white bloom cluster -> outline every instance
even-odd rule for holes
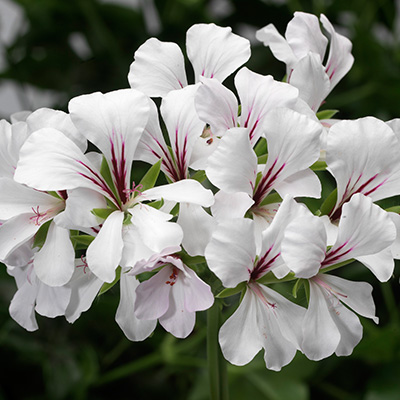
[[[287,67],[287,82],[279,82],[241,66],[250,58],[250,42],[227,29],[211,24],[196,24],[187,31],[187,55],[194,68],[195,84],[187,84],[183,54],[177,45],[151,38],[137,50],[128,77],[131,88],[107,93],[93,93],[73,98],[69,103],[69,113],[46,109],[12,117],[11,123],[0,121],[0,258],[16,281],[18,289],[10,304],[11,317],[30,332],[38,328],[34,312],[50,317],[63,315],[71,323],[90,307],[95,298],[117,283],[120,287],[120,300],[115,319],[129,340],[142,341],[152,333],[158,321],[169,332],[182,339],[194,329],[196,311],[209,309],[215,301],[208,279],[215,274],[225,288],[219,297],[243,292],[239,307],[220,329],[219,340],[224,357],[236,366],[248,363],[263,348],[267,368],[279,370],[290,362],[298,350],[314,361],[334,354],[349,355],[362,337],[362,326],[356,314],[378,321],[369,283],[350,282],[327,272],[358,259],[381,281],[387,281],[393,274],[394,258],[400,258],[400,209],[384,210],[373,202],[400,194],[400,125],[396,119],[387,123],[372,117],[350,120],[321,119],[318,109],[330,91],[349,70],[353,62],[350,41],[337,33],[324,15],[320,18],[326,37],[316,16],[298,12],[288,25],[284,38],[271,24],[257,32],[257,36]],[[321,182],[314,170],[325,169],[335,178],[337,186],[315,215],[298,198],[321,198]],[[269,283],[294,281],[294,296],[303,287],[308,297],[306,308],[272,290]],[[132,171],[139,160],[151,165],[140,182],[133,182]],[[238,97],[221,83],[241,67],[234,77]],[[159,109],[151,97],[162,97]]]

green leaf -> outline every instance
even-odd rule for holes
[[[121,268],[119,265],[116,270],[116,276],[114,280],[110,283],[105,282],[102,286],[98,294],[98,296],[99,296],[105,293],[109,290],[120,280],[121,272]]]
[[[269,195],[265,198],[263,200],[260,204],[260,206],[262,206],[274,203],[278,203],[282,202],[282,199],[280,195],[276,192]]]
[[[140,191],[144,191],[151,188],[155,185],[159,175],[161,167],[162,160],[161,159],[151,167],[146,173],[141,180],[138,186],[142,185],[141,186]]]
[[[206,262],[205,257],[201,256],[191,256],[186,253],[187,252],[181,251],[175,254],[181,259],[184,264],[188,266],[201,264]]]
[[[393,212],[397,214],[400,214],[400,206],[394,206],[387,208],[386,211],[389,212]]]
[[[297,295],[298,291],[303,284],[303,279],[298,279],[293,287],[292,292],[292,294],[294,298],[297,298]]]
[[[107,219],[109,215],[115,211],[117,209],[107,208],[95,208],[91,210],[91,213],[97,217],[98,217],[102,219]]]
[[[321,213],[321,215],[328,215],[333,209],[336,203],[337,199],[337,189],[335,188],[328,196],[323,203],[320,209]]]
[[[86,235],[71,235],[71,240],[74,246],[81,245],[85,246],[87,248],[94,239],[95,238],[94,236]]]
[[[204,170],[199,170],[191,176],[191,179],[193,179],[201,183],[207,178],[206,174]]]
[[[226,288],[216,295],[216,298],[224,298],[229,297],[238,293],[242,291],[246,286],[246,282],[242,282],[234,288]]]
[[[267,147],[267,142],[265,138],[263,137],[261,137],[257,142],[257,143],[254,148],[254,150],[257,156],[259,157],[265,155],[267,155],[268,148]]]
[[[162,198],[161,200],[155,201],[148,203],[147,204],[147,205],[152,207],[156,209],[160,209],[164,204],[164,200]]]
[[[337,110],[331,109],[333,110],[325,110],[319,111],[316,115],[319,120],[329,119],[333,117],[339,110]]]
[[[310,168],[311,170],[316,171],[322,171],[326,170],[327,166],[327,165],[325,161],[316,161]]]
[[[48,221],[42,225],[41,225],[34,238],[34,242],[32,246],[33,248],[37,247],[41,248],[43,245],[46,239],[48,231],[51,221],[52,220]]]

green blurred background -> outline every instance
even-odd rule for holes
[[[148,37],[155,36],[162,40],[176,42],[184,49],[186,30],[194,23],[209,22],[232,27],[234,32],[252,40],[252,56],[247,65],[252,70],[281,79],[285,72],[285,66],[273,58],[270,51],[254,40],[255,31],[271,22],[283,33],[295,10],[325,14],[340,31],[352,40],[355,63],[352,69],[328,98],[323,108],[340,110],[337,118],[356,118],[371,115],[387,120],[398,117],[400,106],[400,2],[380,0],[316,0],[312,1],[258,0],[107,0],[0,0],[0,33],[7,24],[10,34],[2,37],[0,49],[0,118],[8,118],[11,112],[45,106],[66,110],[69,98],[94,91],[108,91],[127,87],[127,73],[135,51]],[[28,334],[8,316],[8,305],[15,291],[15,283],[1,268],[0,276],[0,399],[177,399],[200,400],[209,398],[207,378],[205,347],[206,313],[198,313],[196,329],[188,339],[179,341],[158,327],[152,337],[141,343],[133,343],[126,339],[114,320],[119,294],[117,286],[97,299],[92,307],[72,326],[59,317],[53,320],[38,317],[39,331]],[[231,399],[304,400],[308,399],[369,400],[400,400],[400,294],[398,265],[396,275],[389,283],[379,284],[369,271],[356,264],[337,273],[350,279],[367,281],[373,283],[379,326],[363,318],[364,338],[351,356],[343,358],[334,357],[315,363],[298,354],[293,362],[279,373],[266,371],[261,353],[247,367],[228,366]],[[16,19],[11,22],[5,9],[18,10]],[[227,299],[227,304],[237,304],[237,298]],[[388,205],[398,204],[398,199],[392,199]],[[232,76],[226,83],[232,87]]]

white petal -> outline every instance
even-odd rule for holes
[[[282,253],[282,257],[285,261],[288,267],[295,273],[297,277],[304,278],[309,278],[317,274],[325,257],[326,249],[327,237],[324,225],[318,217],[309,215],[297,218],[288,225],[285,231],[283,240],[281,245]]]
[[[68,322],[73,323],[80,317],[81,313],[87,311],[91,306],[104,282],[96,277],[86,266],[83,262],[79,260],[76,263],[75,271],[68,285],[72,290],[70,303],[69,303],[65,313],[65,316]]]
[[[286,195],[289,194],[294,197],[304,197],[321,198],[321,183],[317,175],[310,169],[306,169],[293,174],[283,181],[278,183],[274,185],[274,188],[279,194],[282,198]]]
[[[216,223],[213,217],[209,214],[200,206],[187,203],[181,203],[177,222],[182,228],[184,234],[182,244],[190,256],[200,255],[204,256],[205,247],[206,247],[210,240],[211,235],[215,227]]]
[[[219,341],[223,355],[229,362],[235,365],[244,365],[250,362],[263,346],[263,339],[261,335],[259,322],[257,317],[258,307],[256,296],[251,290],[247,290],[243,299],[237,310],[234,313],[222,326],[219,333]]]
[[[351,54],[352,44],[350,40],[343,36],[335,32],[334,28],[324,14],[321,14],[320,19],[323,26],[330,35],[330,45],[329,56],[327,62],[326,73],[328,74],[331,81],[331,89],[335,86],[350,69],[354,62],[354,58]]]
[[[132,88],[139,90],[151,97],[162,97],[172,90],[180,89],[186,86],[187,84],[183,55],[178,45],[174,43],[162,42],[155,38],[151,38],[141,45],[135,53],[135,61],[131,64],[128,76],[129,82]]]
[[[205,123],[209,123],[213,135],[220,136],[224,135],[227,130],[237,126],[238,104],[237,100],[234,94],[217,80],[204,78],[200,81],[202,82],[196,94],[195,103],[196,110],[201,120]]]
[[[392,254],[389,247],[375,254],[355,257],[355,259],[362,263],[376,276],[379,281],[384,282],[388,281],[393,275],[394,271],[395,265]]]
[[[391,248],[392,254],[394,259],[400,259],[400,215],[392,212],[389,212],[388,214],[392,221],[395,225],[396,227],[397,235],[396,239],[392,245]]]
[[[273,54],[277,59],[283,62],[290,67],[295,64],[298,59],[294,53],[292,49],[285,38],[279,33],[273,24],[269,24],[256,32],[256,36],[257,40],[261,41],[265,46],[270,47]]]
[[[128,339],[134,341],[141,341],[147,338],[155,329],[157,322],[156,320],[139,320],[134,313],[134,305],[136,297],[135,291],[139,284],[139,282],[134,275],[132,276],[125,273],[121,273],[120,286],[121,290],[120,301],[116,314],[116,321]]]
[[[53,207],[57,207],[61,201],[46,193],[38,191],[20,184],[9,178],[0,178],[0,219],[8,219],[23,213],[32,213],[39,207],[40,211],[43,212]]]
[[[244,38],[232,33],[231,27],[220,27],[213,24],[195,24],[187,31],[186,44],[188,57],[192,64],[194,69],[196,83],[201,75],[207,78],[214,78],[222,82],[227,77],[250,58],[250,42]]]
[[[167,221],[173,217],[150,206],[140,204],[140,205],[128,210],[132,215],[132,223],[137,227],[140,237],[147,247],[151,249],[155,252],[159,252],[168,247],[179,245],[182,241],[183,233],[181,227],[176,223]]]
[[[294,17],[288,24],[285,35],[291,48],[298,59],[302,58],[310,52],[318,54],[321,59],[323,59],[328,41],[326,37],[322,33],[319,24],[318,18],[312,14],[301,12],[295,12]]]
[[[317,361],[330,356],[336,349],[340,341],[340,333],[330,313],[324,291],[320,286],[310,280],[310,297],[309,306],[303,322],[303,342],[301,347],[303,352],[309,359]],[[341,304],[335,297],[336,305]]]
[[[220,221],[226,218],[243,218],[248,209],[255,203],[250,196],[246,193],[242,192],[232,193],[227,193],[221,190],[215,194],[215,203],[211,207],[212,214]]]
[[[51,287],[39,282],[38,285],[38,290],[37,294],[35,311],[39,314],[46,317],[53,318],[57,316],[64,315],[65,313],[71,297],[71,289],[65,286],[55,287]]]
[[[177,202],[182,202],[200,205],[206,207],[211,206],[214,202],[213,194],[210,189],[205,189],[199,182],[192,179],[185,179],[180,181],[165,185],[154,187],[143,192],[144,199],[155,200],[164,199],[168,201],[169,200]]]
[[[160,317],[166,313],[170,305],[170,292],[172,288],[170,276],[171,274],[171,267],[165,267],[149,279],[140,283],[136,290],[135,311],[137,318],[145,320],[154,320]]]
[[[218,225],[211,238],[211,240],[205,251],[205,256],[209,267],[221,280],[225,287],[234,287],[241,282],[248,281],[255,261],[256,253],[253,223],[250,219],[230,219],[222,222]]]
[[[34,268],[37,276],[44,284],[51,286],[61,286],[65,284],[69,281],[73,274],[75,265],[74,264],[75,252],[69,236],[69,230],[58,226],[53,222],[51,222],[44,245],[34,256]]]
[[[290,84],[299,89],[299,95],[310,107],[315,113],[318,109],[331,90],[331,86],[329,78],[325,71],[320,57],[314,53],[310,53],[304,57],[294,66],[290,79]]]
[[[90,269],[97,277],[106,282],[112,282],[115,277],[115,270],[118,266],[122,256],[123,245],[122,234],[122,225],[124,217],[124,213],[119,211],[115,211],[108,216],[96,237],[89,246],[86,253],[88,265]]]
[[[179,91],[171,91],[163,100],[160,108],[168,133],[170,141],[170,146],[174,155],[174,160],[176,164],[176,175],[173,180],[183,179],[187,177],[187,171],[193,147],[197,139],[202,133],[204,126],[204,122],[200,120],[195,109],[194,100],[199,85],[191,85]]]
[[[322,131],[321,125],[305,116],[291,110],[284,108],[276,108],[269,112],[265,119],[264,131],[268,144],[268,159],[263,173],[263,177],[260,182],[253,197],[257,205],[268,194],[275,185],[285,180],[294,174],[306,169],[316,161],[318,160],[320,152],[320,135]]]
[[[93,190],[84,188],[76,188],[68,191],[68,197],[65,203],[66,207],[64,211],[56,216],[54,220],[58,225],[65,228],[74,229],[87,228],[94,227],[100,224],[102,220],[94,215],[91,211],[95,208],[107,208],[106,199],[99,193]]]
[[[32,238],[39,228],[39,225],[36,225],[32,219],[32,213],[28,214],[21,214],[3,223],[0,227],[0,241],[1,245],[0,250],[0,260],[4,261],[12,252]]]
[[[356,312],[364,317],[373,319],[375,323],[378,323],[378,319],[375,315],[375,306],[372,295],[372,286],[365,282],[353,282],[336,276],[325,274],[320,274],[319,277],[322,281],[326,282],[334,291],[342,295],[338,298]]]
[[[35,315],[34,308],[36,300],[37,291],[37,287],[36,283],[32,284],[27,280],[26,280],[25,284],[16,292],[10,304],[9,311],[12,318],[20,325],[24,328],[29,331],[34,331],[38,329],[38,327]]]
[[[86,151],[87,145],[87,140],[76,128],[72,122],[70,116],[62,111],[45,108],[41,108],[30,114],[26,121],[30,132],[36,131],[42,128],[53,128],[62,132],[79,147],[82,152]]]
[[[95,167],[76,145],[61,132],[51,128],[44,128],[33,133],[26,141],[21,149],[20,158],[14,177],[17,182],[25,184],[39,190],[57,191],[77,188],[82,187],[90,188],[104,194],[112,200],[114,199],[107,185],[97,172]]]
[[[242,68],[235,76],[235,83],[240,99],[241,107],[240,126],[248,129],[251,142],[254,145],[260,137],[263,130],[264,120],[268,112],[277,107],[285,107],[294,108],[298,98],[298,90],[289,84],[275,81],[270,75],[264,76],[253,72],[246,68]]]
[[[77,128],[85,137],[99,148],[107,160],[115,183],[119,192],[129,186],[131,164],[133,160],[135,151],[148,120],[150,108],[148,98],[141,92],[131,89],[123,89],[103,94],[98,92],[73,98],[69,103],[69,109],[72,120]]]
[[[239,128],[234,128],[229,130],[220,142],[218,147],[209,158],[206,170],[207,176],[214,185],[228,193],[244,192],[250,195],[253,193],[254,185],[256,177],[257,162],[257,158],[251,146],[247,129]]]

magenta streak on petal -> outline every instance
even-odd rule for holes
[[[126,180],[127,174],[127,169],[125,155],[125,143],[121,135],[121,153],[119,154],[120,158],[118,159],[115,149],[114,143],[113,139],[117,137],[114,130],[112,132],[112,138],[110,138],[111,152],[112,173],[113,173],[115,185],[116,185],[117,192],[122,203],[126,202],[126,193],[124,192],[127,188],[127,184]]]
[[[187,170],[186,162],[187,148],[187,137],[188,137],[187,133],[185,134],[183,143],[183,147],[181,151],[180,151],[178,142],[179,138],[178,132],[179,134],[178,128],[176,128],[175,131],[175,152],[177,168],[177,180],[185,179],[187,176],[186,172]]]
[[[178,82],[181,87],[181,88],[185,88],[184,87],[180,80],[178,78]]]
[[[78,172],[78,174],[84,177],[92,182],[100,188],[102,192],[106,194],[109,199],[117,206],[119,207],[119,203],[114,194],[103,179],[103,178],[87,165],[83,162],[79,160],[75,160],[75,161],[83,166],[88,169],[93,176],[89,176],[83,173]]]
[[[252,141],[254,132],[260,120],[260,119],[259,115],[256,121],[251,129],[250,134],[249,132],[250,141]]]
[[[273,265],[276,260],[280,255],[280,252],[270,259],[267,259],[268,256],[273,248],[273,244],[267,251],[264,255],[264,256],[259,259],[252,272],[251,273],[251,280],[255,281],[265,275],[267,272]]]
[[[347,240],[347,241],[337,248],[332,251],[328,251],[325,258],[322,262],[321,264],[321,268],[323,268],[334,264],[340,261],[346,261],[342,258],[350,253],[354,248],[354,246],[342,252],[340,251],[348,244],[349,240]],[[345,258],[348,259],[350,258]]]
[[[274,303],[268,302],[260,288],[259,284],[255,283],[249,283],[248,286],[256,295],[267,308],[271,308],[273,310],[277,308],[277,307],[276,303]]]
[[[277,157],[267,172],[261,179],[253,195],[254,204],[253,207],[258,206],[269,192],[271,189],[273,184],[286,165],[285,162],[274,174],[273,171],[277,163],[278,159]]]
[[[169,151],[163,147],[156,137],[155,137],[149,133],[149,134],[154,141],[158,146],[162,153],[161,155],[147,143],[145,143],[142,141],[153,155],[162,160],[162,165],[164,166],[166,174],[170,177],[173,182],[180,180],[178,179],[176,169],[170,155]]]

